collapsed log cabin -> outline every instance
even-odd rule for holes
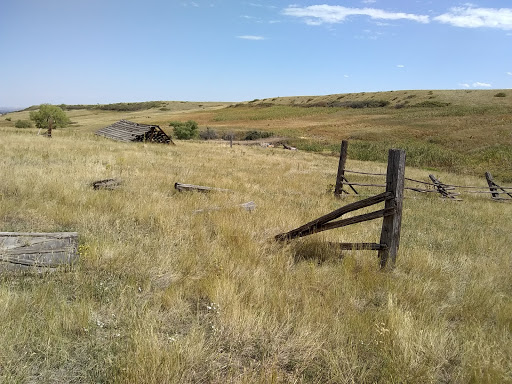
[[[174,144],[171,138],[157,125],[140,124],[125,120],[121,120],[97,131],[95,134],[101,136],[109,138],[114,140],[126,142],[153,142],[169,144]]]

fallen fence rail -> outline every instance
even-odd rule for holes
[[[404,186],[404,190],[409,190],[421,193],[438,193],[442,197],[454,201],[459,201],[463,200],[459,197],[463,194],[490,194],[492,199],[496,201],[512,201],[512,187],[504,187],[496,183],[488,171],[485,175],[489,189],[487,190],[485,186],[476,186],[449,184],[442,182],[432,174],[429,175],[430,181],[419,180],[407,177],[403,180],[424,185],[431,188],[427,189],[408,186]],[[349,192],[343,189],[344,184],[348,184],[353,190],[353,186],[385,188],[384,184],[366,183],[348,181],[346,175],[348,173],[359,175],[374,176],[386,176],[386,174],[378,172],[366,172],[344,168],[347,157],[348,141],[344,140],[342,142],[336,182],[335,194],[338,198],[342,193],[349,194]],[[455,192],[456,189],[463,189],[463,191]],[[509,197],[503,197],[499,195],[506,195]],[[356,193],[361,196],[360,192]]]

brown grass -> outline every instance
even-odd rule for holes
[[[348,168],[384,173],[385,163],[357,161],[357,157],[385,158],[389,145],[408,144],[407,176],[424,180],[431,171],[410,166],[456,153],[466,167],[439,165],[435,175],[454,184],[485,186],[484,180],[470,173],[497,166],[509,173],[511,118],[509,97],[492,97],[498,91],[402,91],[396,92],[262,100],[234,108],[211,110],[192,104],[169,102],[170,111],[155,109],[137,112],[69,111],[72,127],[55,131],[53,140],[36,135],[37,129],[14,129],[14,120],[28,118],[28,112],[12,113],[12,121],[0,118],[0,231],[77,231],[80,235],[80,262],[73,270],[47,274],[2,274],[0,278],[0,382],[236,383],[259,382],[330,383],[391,382],[512,383],[512,304],[510,203],[496,203],[486,196],[464,195],[464,202],[445,201],[432,194],[406,192],[401,246],[395,271],[379,271],[375,252],[345,252],[341,255],[326,245],[326,241],[371,242],[379,240],[380,220],[322,233],[281,246],[268,239],[356,199],[335,200],[330,192],[336,176],[337,158],[312,153],[195,142],[178,142],[177,146],[119,143],[92,135],[95,130],[122,118],[166,127],[168,120],[191,119],[220,131],[269,130],[302,144],[322,143],[318,150],[331,151],[344,138],[350,138]],[[294,105],[337,100],[390,99],[418,102],[431,98],[453,104],[446,108],[381,108],[364,110],[290,107]],[[175,181],[232,189],[232,193],[178,193],[172,188]],[[122,178],[123,187],[115,191],[93,191],[90,182],[110,177]],[[258,206],[252,214],[234,206],[252,200]],[[379,182],[376,178],[351,175],[353,182]],[[360,188],[364,195],[379,193],[379,188]],[[284,105],[275,107],[253,107],[268,102]]]
[[[177,146],[119,143],[91,135],[95,128],[122,116],[99,113],[95,118],[76,110],[68,115],[81,126],[55,131],[53,140],[35,136],[36,130],[3,127],[0,148],[0,230],[5,231],[77,231],[80,235],[81,262],[72,270],[48,274],[5,274],[0,277],[0,382],[236,383],[261,382],[347,383],[354,382],[511,382],[512,359],[511,223],[512,206],[469,195],[459,204],[441,200],[436,196],[406,193],[402,239],[396,270],[381,272],[374,252],[344,252],[342,256],[324,245],[326,241],[377,241],[381,222],[377,221],[323,233],[282,246],[269,240],[273,235],[295,227],[354,199],[336,200],[327,191],[335,179],[337,159],[311,153],[180,141]],[[232,193],[178,193],[172,188],[175,181],[232,189]],[[121,177],[124,187],[115,191],[93,191],[90,182],[107,177]],[[386,164],[354,161],[349,155],[348,168],[382,172]],[[460,184],[480,184],[482,179],[439,172],[438,177]],[[251,213],[231,206],[253,200],[258,208]],[[428,171],[407,167],[408,177],[425,178]],[[209,207],[222,208],[214,211],[193,213]],[[375,194],[379,190],[368,188],[363,193]],[[376,181],[362,176],[358,181]]]

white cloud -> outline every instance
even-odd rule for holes
[[[403,68],[406,66],[404,65],[400,64],[396,66],[399,68]]]
[[[470,88],[470,84],[466,83],[459,83],[459,86],[466,88]]]
[[[484,27],[508,30],[512,30],[512,9],[508,8],[495,9],[491,8],[474,8],[470,6],[466,8],[460,7],[451,8],[449,12],[433,18],[435,20],[444,23],[459,27],[472,28]]]
[[[344,78],[349,78],[349,75],[346,75],[345,73]]]
[[[506,74],[512,76],[512,72],[506,72]]]
[[[378,1],[376,0],[362,0],[362,3],[366,4],[370,4],[375,3]]]
[[[476,82],[475,82],[471,85],[474,87],[492,87],[492,85],[488,83]]]
[[[193,1],[186,1],[188,2],[183,2],[182,5],[186,7],[189,6],[195,7],[199,7],[199,4]]]
[[[251,40],[265,40],[265,38],[261,36],[247,35],[243,35],[239,36],[235,36],[240,39]]]
[[[404,19],[424,23],[429,23],[429,16],[404,13],[400,12],[390,12],[379,9],[369,8],[349,8],[341,6],[333,6],[325,5],[314,5],[306,7],[300,7],[293,5],[288,7],[283,10],[283,14],[296,17],[303,18],[308,25],[315,25],[341,23],[349,16],[367,16],[372,19],[385,20],[395,20]]]

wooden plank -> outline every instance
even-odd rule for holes
[[[403,201],[406,154],[404,150],[394,149],[390,149],[388,155],[388,162],[386,180],[386,192],[392,195],[392,199],[386,200],[385,205],[385,209],[394,209],[394,214],[385,217],[383,221],[381,235],[379,243],[387,246],[386,250],[379,250],[379,254],[381,269],[387,265],[388,259],[390,259],[394,267],[399,247],[401,226],[403,205]]]
[[[55,268],[59,266],[74,264],[78,259],[78,234],[74,232],[50,233],[30,233],[8,232],[0,232],[0,269],[26,269],[30,267],[41,268]]]
[[[387,249],[387,246],[383,244],[373,243],[341,243],[329,242],[329,245],[336,247],[337,247],[341,250],[369,250],[376,251],[383,250]]]
[[[241,208],[249,212],[253,212],[256,208],[256,203],[252,201],[232,206],[224,207],[211,207],[203,209],[195,210],[194,213],[198,213],[216,211],[233,208]]]
[[[320,227],[324,224],[328,222],[336,219],[347,213],[363,208],[377,204],[391,198],[391,194],[385,192],[378,195],[374,196],[355,202],[351,203],[329,213],[288,232],[279,234],[275,236],[275,239],[279,241],[289,240],[298,237],[302,237],[301,233],[308,232],[308,234],[315,233],[315,229]]]
[[[181,192],[184,191],[196,191],[204,193],[207,193],[212,191],[229,192],[232,190],[211,187],[188,184],[187,184],[176,182],[175,185],[175,189],[176,189]]]
[[[315,228],[313,233],[315,233],[323,231],[342,227],[359,223],[393,215],[395,214],[395,207],[384,208],[384,209],[372,212],[365,214],[359,215],[345,219],[329,222],[324,224],[320,227]],[[300,237],[304,236],[307,234],[301,234]]]

